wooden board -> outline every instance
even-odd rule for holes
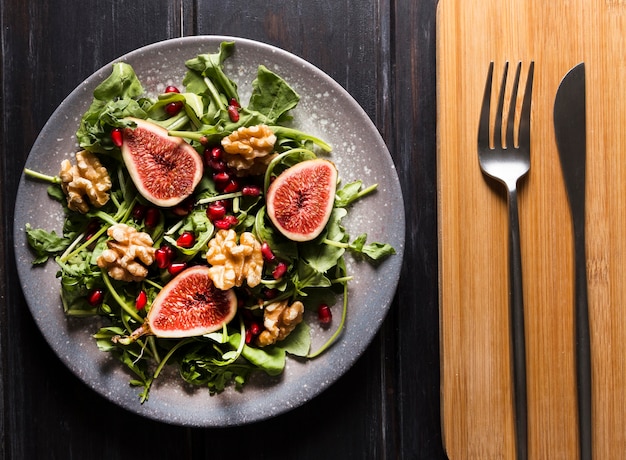
[[[526,317],[529,423],[529,454],[532,459],[577,459],[577,422],[573,324],[573,257],[571,221],[555,143],[552,115],[557,86],[567,71],[582,60],[587,64],[587,263],[590,309],[593,381],[593,434],[595,459],[622,459],[626,450],[626,0],[576,0],[555,2],[540,0],[440,0],[437,19],[438,101],[438,191],[443,428],[446,451],[451,459],[514,459],[514,438],[507,296],[507,218],[504,189],[483,177],[478,164],[476,145],[479,112],[489,61],[494,61],[498,81],[505,61],[536,61],[531,127],[531,171],[520,185],[519,203]]]

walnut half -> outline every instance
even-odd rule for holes
[[[270,345],[285,339],[303,319],[304,307],[301,301],[296,301],[289,306],[287,299],[283,301],[275,302],[267,305],[264,310],[264,319],[263,324],[265,328],[257,338],[257,344],[262,347]]]
[[[147,266],[151,265],[154,261],[155,248],[153,246],[153,242],[149,234],[137,231],[136,229],[125,224],[117,224],[110,227],[107,231],[108,236],[113,239],[107,242],[108,248],[104,250],[97,260],[97,265],[101,268],[106,268],[108,272],[109,276],[117,280],[126,281],[140,281],[146,277],[148,273]]]
[[[89,203],[96,207],[100,207],[107,203],[109,199],[109,191],[111,188],[111,180],[107,170],[93,153],[85,150],[76,153],[76,165],[72,166],[69,160],[63,160],[61,164],[61,169],[59,175],[62,182],[62,188],[67,198],[68,206],[71,210],[83,213],[89,212]]]
[[[216,287],[222,290],[227,290],[233,287],[242,285],[245,279],[249,287],[255,287],[260,283],[262,274],[263,260],[261,246],[252,233],[246,232],[242,233],[237,243],[237,233],[230,228],[229,230],[219,230],[209,242],[206,258],[211,265],[209,275]]]
[[[239,176],[254,175],[258,175],[264,173],[269,163],[276,155],[272,153],[277,138],[271,129],[265,125],[262,124],[248,127],[241,127],[229,135],[223,138],[221,142],[225,152],[224,158],[228,166]]]

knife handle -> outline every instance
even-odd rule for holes
[[[574,220],[575,278],[575,332],[576,342],[575,346],[576,358],[578,412],[579,442],[580,460],[591,460],[592,456],[592,399],[591,382],[592,378],[588,303],[584,222],[584,211],[583,216]]]
[[[517,190],[514,188],[508,192],[509,236],[509,301],[511,328],[514,396],[516,444],[516,460],[526,460],[528,455],[527,391],[526,374],[525,329],[523,293],[519,222]]]

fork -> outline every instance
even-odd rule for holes
[[[481,110],[478,133],[478,154],[480,166],[484,174],[500,182],[506,187],[509,224],[508,237],[509,265],[509,305],[511,322],[515,423],[516,455],[518,460],[526,460],[528,453],[528,438],[525,339],[523,293],[517,189],[518,180],[526,175],[530,168],[530,120],[534,62],[530,63],[519,123],[517,141],[515,146],[515,121],[517,98],[522,63],[518,63],[510,98],[508,117],[505,128],[505,138],[502,139],[502,129],[505,94],[508,70],[508,61],[505,65],[500,90],[493,131],[493,148],[490,132],[491,96],[494,63],[490,62]]]

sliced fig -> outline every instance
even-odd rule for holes
[[[145,120],[131,118],[136,124],[135,128],[128,127],[124,129],[121,150],[124,161],[132,179],[140,194],[155,205],[162,207],[169,207],[177,205],[191,194],[201,179],[203,172],[203,163],[201,157],[193,147],[181,138],[169,136],[167,130],[158,125]]]
[[[237,310],[237,299],[233,290],[222,291],[215,286],[209,276],[209,266],[194,266],[185,270],[175,277],[162,289],[153,302],[147,317],[147,323],[150,331],[158,337],[169,338],[177,338],[198,336],[219,330],[233,319]]]
[[[268,215],[273,224],[283,235],[292,240],[300,242],[312,240],[320,234],[328,222],[334,203],[337,179],[337,169],[333,163],[324,159],[315,159],[300,162],[281,173],[271,184],[268,189],[266,198]]]

